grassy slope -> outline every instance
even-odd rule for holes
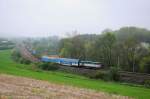
[[[118,94],[123,95],[130,96],[134,97],[138,99],[149,99],[150,97],[150,89],[148,89],[141,87],[135,87],[124,85],[120,85],[119,83],[107,82],[95,80],[93,80],[80,76],[69,74],[57,72],[38,72],[30,70],[23,68],[27,65],[18,64],[14,62],[10,59],[10,50],[2,50],[4,51],[0,51],[0,73],[5,73],[14,75],[21,76],[29,77],[42,80],[46,80],[52,82],[64,84],[67,84],[80,87],[88,88],[103,91]]]

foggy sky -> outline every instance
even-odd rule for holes
[[[64,36],[67,32],[71,32],[75,30],[76,30],[80,33],[99,33],[103,30],[107,28],[113,29],[119,29],[120,27],[127,26],[135,26],[150,29],[150,0],[0,0],[0,36],[46,36],[55,35]]]

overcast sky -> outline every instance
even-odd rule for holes
[[[65,32],[70,32],[76,30],[80,33],[99,33],[103,30],[107,28],[113,29],[119,29],[120,27],[127,26],[132,26],[143,27],[149,29],[150,29],[150,0],[0,0],[0,36],[39,36],[59,35],[64,35],[67,33]]]

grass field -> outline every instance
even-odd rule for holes
[[[93,89],[100,91],[108,92],[110,93],[117,94],[134,97],[138,99],[150,99],[150,89],[149,89],[142,87],[135,87],[112,82],[106,82],[99,80],[92,80],[85,77],[80,76],[71,74],[64,73],[58,72],[38,72],[31,70],[30,70],[24,67],[28,67],[27,65],[19,64],[12,61],[10,57],[11,51],[12,50],[0,50],[0,73],[11,74],[11,75],[22,76],[33,78],[37,79],[44,80],[56,83],[69,85],[86,88]]]

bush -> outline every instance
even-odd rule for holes
[[[145,80],[144,82],[144,86],[148,88],[150,88],[150,80]]]
[[[29,60],[24,60],[24,64],[31,64],[31,61]]]
[[[98,79],[102,79],[106,81],[111,81],[109,80],[118,81],[120,77],[118,71],[118,69],[114,67],[111,67],[109,71],[97,71],[96,73],[89,76],[91,78]]]
[[[38,68],[42,69],[43,70],[55,70],[59,69],[59,64],[55,63],[40,63],[39,65],[38,63]]]
[[[20,58],[19,62],[22,64],[28,64],[26,65],[31,64],[31,61],[23,58],[22,58]]]
[[[150,56],[142,58],[139,65],[140,69],[140,72],[145,73],[150,73]]]
[[[109,73],[108,73],[110,81],[111,80],[118,81],[120,77],[119,74],[118,69],[115,67],[110,67]]]
[[[18,50],[13,50],[11,56],[14,61],[19,62],[21,57],[21,56]]]
[[[102,79],[106,81],[109,81],[110,80],[109,73],[108,71],[97,71],[96,73],[89,76],[90,78],[97,79]]]
[[[104,76],[105,75],[104,72],[100,71],[96,71],[96,73],[89,75],[90,78],[99,79],[100,78],[101,80]]]
[[[13,60],[22,64],[30,64],[31,62],[32,61],[22,58],[22,57],[20,53],[16,48],[14,51],[13,49],[11,56]]]

